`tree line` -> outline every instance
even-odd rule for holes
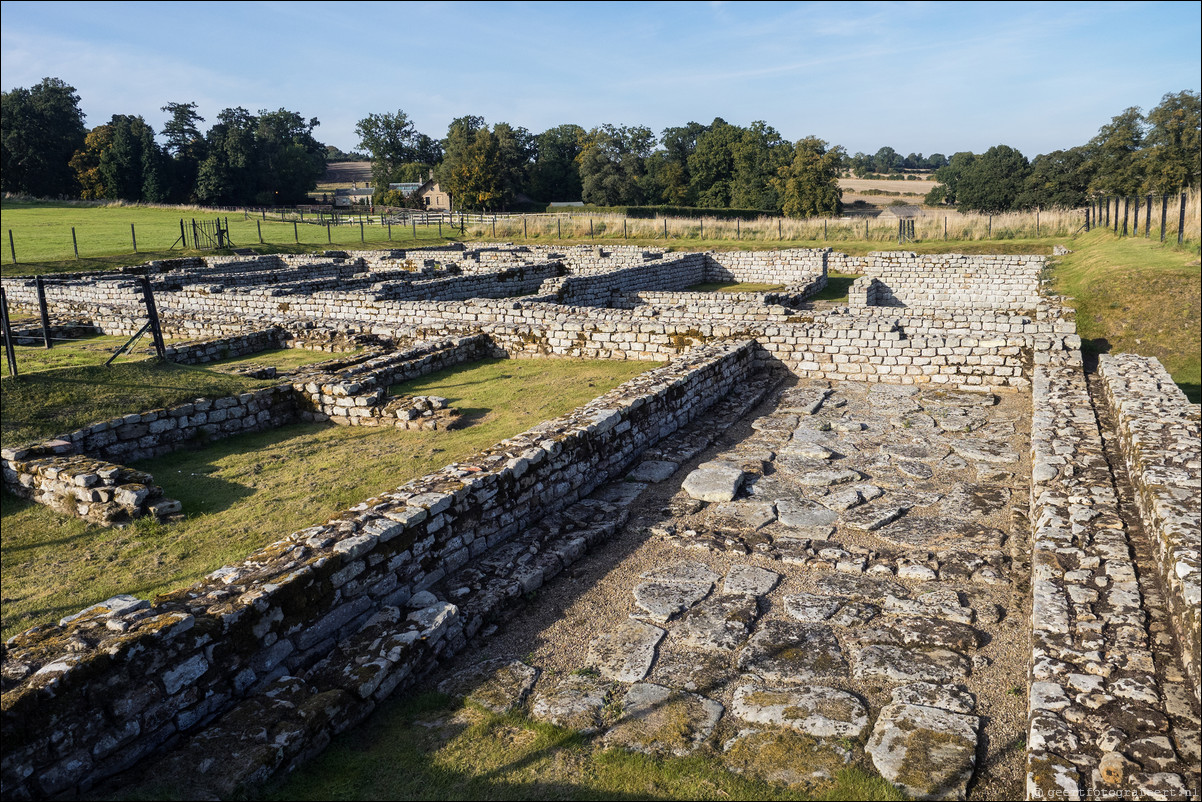
[[[371,160],[376,203],[411,206],[420,200],[389,185],[421,183],[432,175],[463,210],[512,210],[537,201],[578,201],[603,206],[662,206],[765,211],[793,217],[832,216],[843,211],[838,176],[932,171],[939,185],[924,198],[927,205],[952,204],[966,211],[1001,212],[1015,209],[1083,206],[1090,196],[1172,191],[1199,183],[1199,93],[1187,91],[1168,95],[1146,116],[1137,108],[1126,109],[1085,145],[1028,159],[1015,148],[1000,144],[981,154],[901,154],[890,147],[849,156],[843,148],[813,136],[790,142],[763,120],[743,127],[721,119],[666,128],[658,136],[647,126],[562,124],[536,134],[518,126],[470,115],[454,119],[441,139],[419,131],[404,111],[369,114],[357,123],[358,152],[350,154],[318,142],[312,134],[320,122],[287,110],[250,112],[241,107],[223,110],[204,134],[195,103],[167,103],[169,119],[158,136],[141,116],[119,115],[88,131],[73,87],[51,77],[34,87],[3,93],[2,191],[35,195],[219,205],[291,205],[305,202],[330,161],[364,154]]]
[[[1000,144],[981,154],[958,152],[933,173],[938,184],[924,199],[927,205],[950,204],[961,210],[993,213],[1038,208],[1076,208],[1086,205],[1090,198],[1172,193],[1188,187],[1197,187],[1202,179],[1202,105],[1198,92],[1183,91],[1164,95],[1160,103],[1146,115],[1137,107],[1128,108],[1100,128],[1097,135],[1085,144],[1027,159],[1019,150]]]
[[[327,147],[312,136],[320,121],[283,109],[252,114],[242,107],[224,109],[202,135],[196,103],[169,103],[161,109],[171,115],[159,136],[141,115],[116,114],[106,123],[88,129],[74,88],[57,78],[47,78],[31,89],[20,88],[3,93],[0,141],[0,190],[43,197],[70,197],[156,203],[196,203],[208,205],[290,205],[304,202],[326,170]]]

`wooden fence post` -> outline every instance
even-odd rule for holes
[[[1161,220],[1160,227],[1160,241],[1165,243],[1166,231],[1168,197],[1166,193],[1162,198]]]
[[[327,222],[326,226],[327,230],[327,238],[328,244],[332,244],[331,224]]]
[[[943,237],[946,242],[948,236],[948,218],[945,214],[945,218],[944,235]]]
[[[1036,213],[1036,233],[1037,239],[1040,235],[1040,211],[1037,206]]]
[[[1152,208],[1153,195],[1149,194],[1147,197],[1145,217],[1145,239],[1150,239],[1150,232]]]
[[[52,348],[49,319],[44,287],[43,277],[39,275],[35,277],[36,291],[39,309],[39,314],[43,331],[44,347],[48,350]]]
[[[1185,218],[1186,192],[1181,192],[1180,196],[1179,219],[1179,226],[1177,240],[1177,245],[1183,245]]]
[[[148,276],[141,276],[139,280],[147,310],[153,339],[158,359],[165,359],[165,345],[162,334],[158,315]]]
[[[1132,236],[1138,236],[1139,226],[1140,198],[1139,196],[1134,196],[1134,212],[1132,232]]]
[[[387,223],[388,241],[392,241],[391,230],[391,220],[389,219]]]
[[[1090,207],[1091,206],[1087,205],[1084,210],[1084,230],[1089,233],[1090,227]]]
[[[77,242],[75,226],[71,230],[72,234],[73,246],[74,251],[75,259],[79,259],[78,247]]]
[[[1128,236],[1128,220],[1130,201],[1129,197],[1123,197],[1123,210],[1122,231],[1121,236]]]
[[[987,239],[991,238],[992,222],[992,214],[988,215],[987,232]]]
[[[292,221],[294,222],[294,240],[298,245],[299,243],[298,225],[296,221]]]
[[[361,244],[365,243],[364,223],[362,219],[360,220],[361,238]]]
[[[256,222],[258,238],[260,244],[263,244],[263,238],[261,228],[261,223],[257,220]]]
[[[412,220],[413,239],[415,240],[417,239],[416,224],[416,219]]]
[[[131,222],[131,236],[133,247],[133,251],[136,255],[138,252],[136,238],[135,224]]]
[[[17,263],[15,252],[15,246],[14,241],[13,234],[11,229],[8,230],[8,235],[10,246],[10,251],[12,258],[13,265]]]
[[[1120,198],[1116,196],[1114,199],[1114,209],[1113,230],[1116,235],[1119,231],[1119,216]]]
[[[10,375],[15,378],[19,375],[10,325],[6,295],[0,286],[0,333],[2,333],[5,349],[5,353]]]

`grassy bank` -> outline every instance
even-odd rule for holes
[[[538,360],[492,360],[449,369],[393,388],[399,393],[446,396],[464,415],[463,427],[446,431],[422,432],[380,428],[346,428],[325,424],[299,424],[217,441],[200,450],[181,452],[132,465],[153,475],[169,497],[181,500],[186,517],[182,522],[163,525],[143,519],[123,529],[106,529],[55,513],[39,505],[2,493],[3,542],[0,546],[0,584],[3,594],[3,637],[62,616],[121,592],[148,597],[190,582],[286,534],[318,522],[366,498],[457,461],[541,422],[565,413],[651,367],[654,363],[542,359]],[[5,417],[10,413],[5,389]],[[126,405],[122,411],[146,408]]]
[[[1197,249],[1183,250],[1139,238],[1117,238],[1112,232],[1097,230],[1081,236],[1072,244],[1073,253],[1054,259],[1051,273],[1055,291],[1068,297],[1077,314],[1077,327],[1087,353],[1134,353],[1158,358],[1194,403],[1202,399],[1202,342],[1200,312],[1202,305],[1202,273]]]

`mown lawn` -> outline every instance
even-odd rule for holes
[[[547,419],[557,417],[652,367],[655,363],[558,359],[492,360],[453,368],[395,387],[401,393],[445,396],[464,413],[463,428],[426,432],[378,428],[345,428],[328,424],[298,424],[213,442],[206,447],[132,464],[152,474],[168,496],[182,501],[186,519],[169,525],[141,519],[123,529],[107,529],[54,513],[47,508],[1,493],[0,587],[3,597],[3,638],[123,592],[146,598],[184,585],[291,532],[322,521],[360,501],[455,462]],[[109,386],[112,406],[119,407],[120,386]],[[5,386],[5,417],[10,413]],[[55,423],[55,432],[72,427]],[[125,412],[148,406],[123,406]],[[136,363],[123,369],[156,363]]]
[[[359,225],[325,226],[300,222],[294,229],[293,223],[249,214],[208,210],[197,207],[158,207],[114,204],[107,205],[65,202],[4,200],[0,208],[0,224],[4,239],[0,253],[0,274],[7,276],[105,270],[162,259],[230,252],[186,250],[179,242],[181,219],[189,230],[192,220],[227,220],[233,246],[265,253],[310,253],[332,248],[348,249],[428,246],[446,243],[454,232],[446,227],[441,238],[436,227],[418,228],[415,239],[413,228],[392,227],[390,241],[388,228],[370,224],[361,231]],[[11,229],[16,256],[15,264],[7,237]],[[72,238],[73,227],[80,257],[76,259]],[[131,223],[136,234],[138,254],[134,253]]]

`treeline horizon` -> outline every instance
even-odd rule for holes
[[[33,196],[212,205],[294,205],[307,202],[329,163],[362,155],[371,161],[375,203],[414,206],[415,198],[389,188],[389,184],[422,182],[432,174],[461,210],[517,210],[537,202],[578,201],[600,206],[670,206],[680,208],[756,210],[793,217],[831,216],[842,212],[841,176],[900,175],[907,171],[929,171],[940,185],[925,196],[924,203],[992,213],[1035,208],[1079,208],[1096,196],[1167,193],[1200,184],[1202,115],[1198,92],[1169,93],[1146,115],[1134,106],[1113,117],[1088,143],[1030,158],[1002,143],[982,153],[901,154],[886,145],[873,154],[855,153],[811,135],[791,143],[763,120],[744,127],[718,119],[664,129],[658,136],[647,126],[600,125],[589,129],[568,122],[535,134],[522,127],[469,115],[453,120],[440,140],[418,130],[404,111],[369,114],[356,124],[360,152],[347,153],[314,138],[319,121],[285,109],[252,113],[241,107],[223,109],[205,133],[195,103],[169,102],[160,109],[171,116],[158,134],[141,115],[117,115],[88,130],[74,88],[57,78],[45,78],[38,86],[4,92],[0,190]]]

